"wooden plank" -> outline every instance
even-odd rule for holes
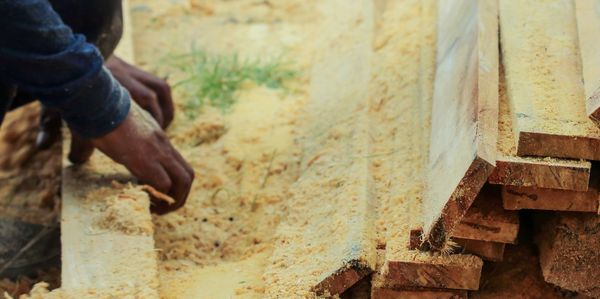
[[[555,0],[550,6],[548,1],[541,0],[500,1],[500,10],[502,57],[507,79],[507,86],[514,124],[518,155],[596,160],[600,160],[600,130],[588,117],[586,109],[574,2],[570,0]]]
[[[600,274],[600,268],[596,266],[600,263],[600,252],[597,247],[600,242],[600,216],[591,214],[571,213],[554,213],[550,215],[543,215],[536,219],[537,229],[535,239],[539,249],[539,259],[542,272],[545,281],[565,289],[573,291],[596,298],[600,296],[600,282],[598,278]]]
[[[427,189],[423,201],[425,239],[421,250],[441,250],[448,237],[464,215],[495,166],[498,117],[498,44],[497,1],[463,1],[438,1],[438,22],[437,65],[434,88],[432,112],[431,140],[427,173]]]
[[[83,298],[95,298],[99,295],[119,297],[159,298],[158,291],[158,275],[157,256],[154,248],[153,227],[149,209],[149,197],[137,188],[119,184],[115,185],[113,181],[124,183],[135,181],[125,168],[121,167],[99,152],[95,153],[85,166],[71,166],[66,157],[70,146],[70,142],[64,142],[63,152],[61,234],[62,248],[61,291]],[[126,61],[133,62],[132,39],[129,20],[129,8],[127,0],[123,4],[125,31],[121,42],[116,51]]]
[[[588,191],[574,191],[526,187],[502,186],[502,191],[503,207],[508,210],[520,210],[524,209],[537,210],[567,211],[578,212],[588,212],[597,213],[598,211],[600,196],[596,186],[588,188]]]
[[[591,163],[587,161],[551,159],[547,159],[528,157],[516,157],[504,156],[498,158],[495,169],[487,180],[491,183],[512,186],[531,187],[560,189],[565,190],[586,191],[589,183],[591,168]]]
[[[371,285],[371,299],[457,299],[468,298],[468,292],[465,290],[437,289],[429,288],[388,288],[384,286],[385,282],[383,278],[380,274],[375,273],[372,278]]]
[[[504,243],[493,242],[476,240],[463,239],[459,238],[451,238],[459,246],[461,251],[464,253],[475,255],[481,258],[486,261],[498,262],[503,260],[504,253],[506,244]]]
[[[591,163],[586,161],[535,157],[519,157],[517,154],[517,144],[515,138],[513,122],[513,114],[509,102],[507,94],[506,78],[504,70],[501,64],[500,70],[499,91],[498,143],[497,145],[498,153],[496,168],[487,180],[491,183],[496,184],[529,187],[551,188],[556,189],[586,191],[588,186],[591,168]]]
[[[600,125],[600,57],[597,55],[600,51],[600,43],[598,39],[600,35],[600,1],[594,0],[576,0],[575,4],[577,23],[579,47],[581,57],[584,83],[587,115],[598,125]]]
[[[504,210],[502,206],[501,192],[499,186],[490,186],[483,187],[483,189],[467,212],[465,216],[453,232],[452,236],[457,238],[486,241],[505,243],[515,243],[519,228],[519,217],[517,212]]]
[[[307,125],[305,138],[300,144],[304,145],[300,179],[291,187],[292,196],[288,215],[277,228],[274,250],[266,270],[266,297],[284,298],[338,295],[375,269],[376,260],[375,227],[375,206],[369,192],[368,159],[364,158],[369,155],[368,89],[371,76],[371,65],[373,30],[373,7],[371,1],[356,1],[351,3],[341,0],[327,3],[334,6],[330,11],[336,13],[328,16],[338,29],[323,37],[326,44],[322,47],[312,71],[310,92],[311,98],[306,108]],[[347,71],[340,72],[340,67]]]
[[[450,289],[473,290],[478,290],[483,261],[480,258],[472,255],[466,255],[460,254],[433,256],[416,251],[408,252],[402,259],[390,260],[389,257],[380,272],[382,276],[382,286],[389,288],[417,287]]]

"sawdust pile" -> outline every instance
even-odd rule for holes
[[[148,208],[148,194],[141,189],[144,187],[133,187],[132,185],[122,186],[114,184],[115,187],[108,191],[102,188],[98,189],[98,193],[94,192],[89,194],[88,200],[96,200],[104,196],[102,193],[111,194],[105,197],[105,202],[101,205],[102,211],[98,211],[99,218],[94,220],[93,226],[99,230],[114,231],[119,231],[129,235],[152,235],[153,231],[153,227],[145,224],[151,223],[145,219],[137,219],[141,217],[148,217],[146,212]],[[114,194],[115,189],[121,190],[118,194]]]

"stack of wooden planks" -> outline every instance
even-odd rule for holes
[[[570,290],[597,297],[600,285],[594,265],[600,258],[598,175],[590,160],[600,160],[600,130],[597,126],[600,60],[596,59],[600,43],[594,43],[600,22],[600,0],[524,0],[456,1],[434,0],[372,1],[362,0],[341,7],[332,26],[339,26],[338,35],[323,37],[334,45],[318,55],[311,77],[311,100],[306,109],[308,122],[301,176],[291,189],[292,201],[290,212],[277,229],[277,241],[263,278],[269,287],[264,292],[266,297],[283,298],[341,295],[358,282],[368,280],[371,298],[464,298],[481,287],[483,261],[502,263],[506,246],[516,243],[519,230],[519,210],[553,211],[536,218],[541,268],[545,281]],[[156,258],[149,215],[140,212],[140,231],[132,233],[105,226],[94,232],[80,228],[99,228],[90,216],[103,209],[65,196],[63,210],[63,288],[125,288],[148,297],[157,297]],[[94,190],[76,187],[93,175],[124,180],[122,169],[107,168],[106,173],[91,173],[68,166],[64,173],[64,193],[82,197]],[[113,261],[103,266],[85,266],[91,259],[103,264],[104,259]],[[106,196],[132,196],[119,188]],[[136,201],[148,204],[142,193]],[[111,258],[105,253],[119,247]],[[126,258],[136,255],[140,260]]]

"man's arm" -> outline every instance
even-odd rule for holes
[[[130,98],[126,91],[117,83],[109,72],[103,68],[103,59],[97,48],[86,41],[83,35],[75,34],[62,21],[46,0],[22,0],[18,1],[0,0],[0,27],[3,31],[0,35],[0,80],[17,85],[21,89],[39,98],[46,106],[59,109],[62,116],[72,129],[83,137],[90,138],[101,136],[113,130],[125,119],[130,107]]]

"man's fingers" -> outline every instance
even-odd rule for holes
[[[78,135],[72,131],[71,145],[70,150],[68,157],[71,162],[75,164],[80,164],[88,161],[92,154],[93,154],[94,148],[93,144],[88,140],[82,138]]]
[[[162,193],[167,194],[172,187],[172,181],[167,172],[161,164],[155,161],[154,161],[144,166],[143,169],[129,169],[133,175],[137,177],[140,183],[147,184],[153,187]],[[169,204],[163,201],[153,201],[151,204],[151,212],[156,213],[160,215],[164,214],[170,211],[171,209]]]
[[[188,171],[185,166],[175,159],[170,157],[162,162],[173,183],[168,193],[171,197],[175,199],[175,203],[169,207],[171,210],[175,210],[183,206],[185,203],[189,194],[194,177]]]
[[[36,147],[43,150],[48,148],[58,140],[60,135],[61,121],[60,113],[56,110],[42,106],[40,114],[40,120],[38,133],[36,137]]]
[[[134,73],[135,77],[141,82],[153,90],[156,95],[163,114],[164,120],[164,124],[163,128],[166,128],[172,121],[174,117],[174,106],[172,96],[171,89],[167,82],[151,74],[144,72],[140,70],[136,69]]]

